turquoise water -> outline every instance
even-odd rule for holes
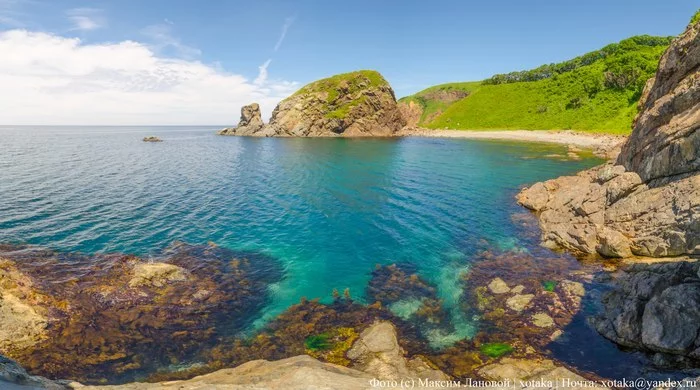
[[[215,127],[170,128],[102,127],[0,127],[0,242],[29,243],[67,251],[95,252],[123,252],[152,257],[176,240],[197,244],[211,242],[233,249],[258,251],[276,258],[286,272],[282,281],[270,287],[272,300],[256,323],[261,324],[303,297],[330,300],[332,290],[349,288],[354,299],[361,300],[374,265],[408,261],[417,265],[422,276],[435,283],[448,309],[456,307],[460,292],[459,275],[467,270],[471,257],[485,244],[503,249],[516,249],[534,245],[520,237],[510,215],[523,210],[514,203],[514,196],[523,185],[571,173],[598,164],[601,160],[562,161],[544,157],[549,154],[565,152],[565,147],[485,141],[446,139],[267,139],[214,136]],[[454,309],[455,334],[438,336],[443,342],[469,336],[474,327]],[[154,134],[165,140],[161,143],[143,143],[141,137]]]

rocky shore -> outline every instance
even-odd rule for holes
[[[627,257],[634,256],[665,257],[689,255],[700,255],[700,124],[700,24],[696,23],[674,41],[662,57],[656,76],[649,81],[640,102],[640,112],[635,120],[635,127],[616,161],[581,173],[571,177],[563,177],[534,185],[522,191],[518,196],[518,202],[536,213],[540,219],[544,244],[551,247],[559,247],[581,255],[598,254],[607,257]]]
[[[564,249],[582,256],[599,256],[625,259],[627,265],[613,275],[612,290],[603,297],[603,311],[591,321],[601,334],[620,345],[652,353],[655,365],[662,367],[698,367],[700,363],[700,341],[698,334],[700,319],[700,276],[696,260],[700,255],[700,22],[696,22],[675,40],[661,58],[657,75],[647,82],[640,104],[640,112],[635,120],[634,130],[615,161],[569,177],[562,177],[526,188],[517,196],[519,203],[536,212],[542,229],[542,241],[545,246]],[[645,262],[639,257],[666,258],[661,262]]]

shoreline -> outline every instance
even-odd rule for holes
[[[412,137],[477,139],[548,143],[565,145],[605,152],[606,156],[610,152],[620,147],[627,137],[607,134],[589,133],[567,130],[455,130],[445,129],[405,128],[398,132],[396,136]]]

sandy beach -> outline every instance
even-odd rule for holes
[[[601,154],[607,155],[619,148],[626,138],[625,136],[579,132],[568,130],[491,130],[484,131],[456,130],[438,130],[419,128],[412,128],[410,129],[403,129],[398,135],[402,136],[425,137],[455,138],[476,139],[505,140],[531,142],[554,143],[574,146],[580,148],[591,149]]]

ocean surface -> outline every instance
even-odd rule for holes
[[[601,162],[593,157],[577,161],[562,161],[544,156],[565,153],[565,146],[449,139],[268,139],[215,136],[216,127],[0,127],[0,242],[26,243],[85,253],[123,252],[147,257],[154,255],[176,240],[197,244],[211,242],[231,249],[260,251],[277,259],[285,269],[284,281],[271,287],[273,299],[259,322],[279,313],[302,297],[330,300],[332,290],[349,288],[353,298],[361,300],[374,265],[414,262],[424,277],[436,284],[447,306],[457,304],[459,275],[466,271],[479,243],[486,242],[502,250],[522,246],[510,216],[523,210],[515,204],[514,196],[523,185],[582,170]],[[153,134],[165,140],[161,143],[144,143],[142,137]],[[466,322],[461,331],[467,336],[472,328]]]
[[[0,243],[34,244],[62,251],[75,251],[88,254],[120,252],[153,258],[176,240],[194,244],[214,243],[228,249],[257,252],[273,257],[285,274],[280,282],[269,286],[271,301],[253,322],[251,333],[303,297],[331,301],[332,291],[348,289],[353,298],[362,302],[371,273],[377,264],[412,263],[423,277],[435,285],[456,330],[433,341],[436,348],[473,335],[477,325],[459,311],[460,280],[477,254],[487,248],[499,251],[527,251],[537,245],[537,234],[524,235],[512,216],[525,211],[515,203],[514,196],[525,185],[582,170],[602,162],[592,156],[572,162],[551,155],[566,155],[566,146],[475,140],[415,138],[393,139],[302,139],[223,137],[214,135],[218,127],[0,127]],[[611,378],[639,372],[647,359],[620,351],[588,327],[582,313],[570,326],[578,336],[552,350],[557,359]],[[156,135],[165,141],[158,144],[141,142],[146,135]]]

